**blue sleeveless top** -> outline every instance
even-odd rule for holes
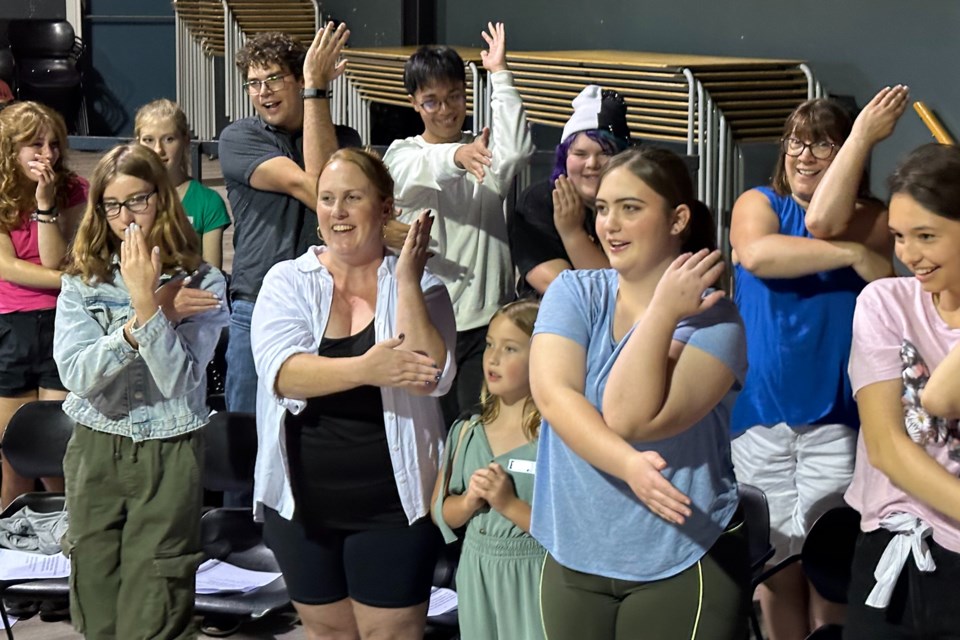
[[[766,279],[757,277],[738,264],[735,268],[735,300],[745,325],[749,366],[744,387],[735,406],[731,422],[732,435],[736,436],[752,426],[773,426],[783,421],[793,427],[820,424],[843,424],[857,428],[859,420],[847,371],[852,335],[852,322],[857,296],[867,283],[850,267],[790,279]],[[780,234],[798,237],[813,237],[804,225],[805,210],[790,196],[780,196],[768,187],[760,187],[780,221]]]

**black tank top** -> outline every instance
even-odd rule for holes
[[[287,450],[297,517],[308,531],[372,529],[405,526],[407,522],[398,493],[385,432],[382,398],[379,387],[366,385],[338,393],[309,399],[304,410],[297,417],[288,413],[285,421]],[[375,343],[374,323],[357,334],[342,338],[323,338],[317,354],[326,357],[354,357],[366,353]]]

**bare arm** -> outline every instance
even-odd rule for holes
[[[530,362],[531,388],[536,405],[557,435],[578,455],[591,465],[625,482],[648,508],[669,521],[680,523],[690,514],[689,499],[672,486],[660,473],[667,463],[657,453],[650,451],[638,451],[607,426],[600,414],[584,395],[586,367],[586,353],[583,347],[570,339],[552,334],[538,334],[533,337]]]
[[[545,293],[548,287],[562,272],[574,268],[571,264],[565,260],[558,258],[541,263],[530,270],[525,277],[527,282],[537,291],[542,295]]]
[[[39,253],[41,265],[53,269],[58,269],[62,266],[67,244],[59,220],[51,222],[42,222],[43,218],[49,220],[49,216],[40,215],[37,220],[37,236]]]
[[[720,252],[704,252],[678,257],[665,272],[652,298],[610,371],[603,398],[603,418],[610,428],[629,441],[659,440],[685,431],[709,413],[723,398],[735,382],[734,372],[711,354],[671,339],[681,318],[705,312],[723,296],[722,292],[714,292],[704,298],[703,293],[722,273],[724,266]],[[636,371],[644,371],[644,385],[636,385]]]
[[[304,99],[304,154],[305,172],[312,181],[314,194],[312,209],[316,206],[315,185],[324,164],[337,149],[337,140],[330,109],[330,100],[325,98]],[[345,67],[345,61],[339,61],[341,52],[351,34],[343,22],[335,28],[332,22],[328,22],[323,28],[318,31],[305,57],[303,71],[305,88],[327,89],[330,83],[342,73]]]
[[[433,219],[428,212],[423,212],[410,227],[396,267],[398,299],[396,321],[397,333],[406,336],[402,349],[424,354],[430,358],[438,369],[437,382],[439,382],[439,372],[444,366],[447,356],[445,341],[430,318],[421,285],[423,270],[429,254],[430,233]],[[418,395],[427,395],[433,391],[435,384],[409,391]]]
[[[933,371],[923,390],[921,397],[921,404],[926,411],[933,415],[949,419],[960,419],[960,389],[957,384],[960,379],[960,346],[955,346]]]
[[[204,261],[210,264],[218,269],[222,268],[223,251],[222,240],[225,228],[221,227],[204,233],[201,238],[201,256]]]
[[[872,149],[880,142],[891,135],[898,120],[907,106],[909,94],[906,87],[899,85],[892,88],[884,88],[866,105],[858,116],[848,137],[827,169],[811,200],[805,216],[806,227],[814,237],[824,239],[836,239],[846,231],[857,213],[855,207],[858,195],[858,188]]]
[[[779,219],[764,194],[755,190],[750,190],[741,195],[733,208],[730,237],[736,260],[747,270],[760,278],[794,278],[829,270],[851,266],[858,261],[858,249],[851,243],[832,243],[821,239],[789,236],[780,233]]]
[[[903,407],[900,400],[901,380],[887,380],[868,385],[859,390],[856,397],[861,421],[861,428],[870,464],[885,474],[893,484],[912,496],[951,518],[960,521],[960,478],[950,473],[909,437],[904,426]]]
[[[60,289],[61,270],[34,264],[16,257],[16,251],[8,233],[0,231],[0,278],[17,285],[49,289]]]
[[[316,177],[309,174],[290,158],[279,156],[267,160],[258,165],[249,178],[251,187],[263,191],[282,193],[297,199],[312,210],[316,208],[317,199],[316,190]]]

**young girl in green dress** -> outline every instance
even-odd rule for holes
[[[539,601],[539,581],[545,550],[529,533],[540,415],[531,396],[529,380],[529,345],[539,305],[534,300],[521,300],[505,305],[491,318],[483,358],[484,385],[481,394],[482,413],[453,424],[433,498],[433,516],[448,543],[455,540],[460,529],[466,527],[456,581],[459,600],[459,621],[462,640],[481,639],[539,640],[543,638]]]

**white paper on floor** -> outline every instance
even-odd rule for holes
[[[21,580],[59,578],[68,577],[70,572],[70,562],[63,554],[49,555],[6,549],[0,549],[0,580]]]
[[[450,589],[444,588],[432,587],[428,611],[428,616],[436,616],[456,609],[458,605],[458,600],[456,592]]]
[[[227,592],[248,592],[268,584],[280,576],[280,573],[256,571],[241,568],[222,561],[210,559],[202,563],[198,569],[196,580],[196,594],[211,594]]]
[[[280,573],[247,570],[218,560],[208,560],[201,564],[197,571],[196,590],[197,594],[209,594],[227,592],[247,592],[266,585],[279,577]],[[47,555],[7,549],[0,549],[0,580],[34,580],[69,577],[70,572],[70,560],[62,554]]]

